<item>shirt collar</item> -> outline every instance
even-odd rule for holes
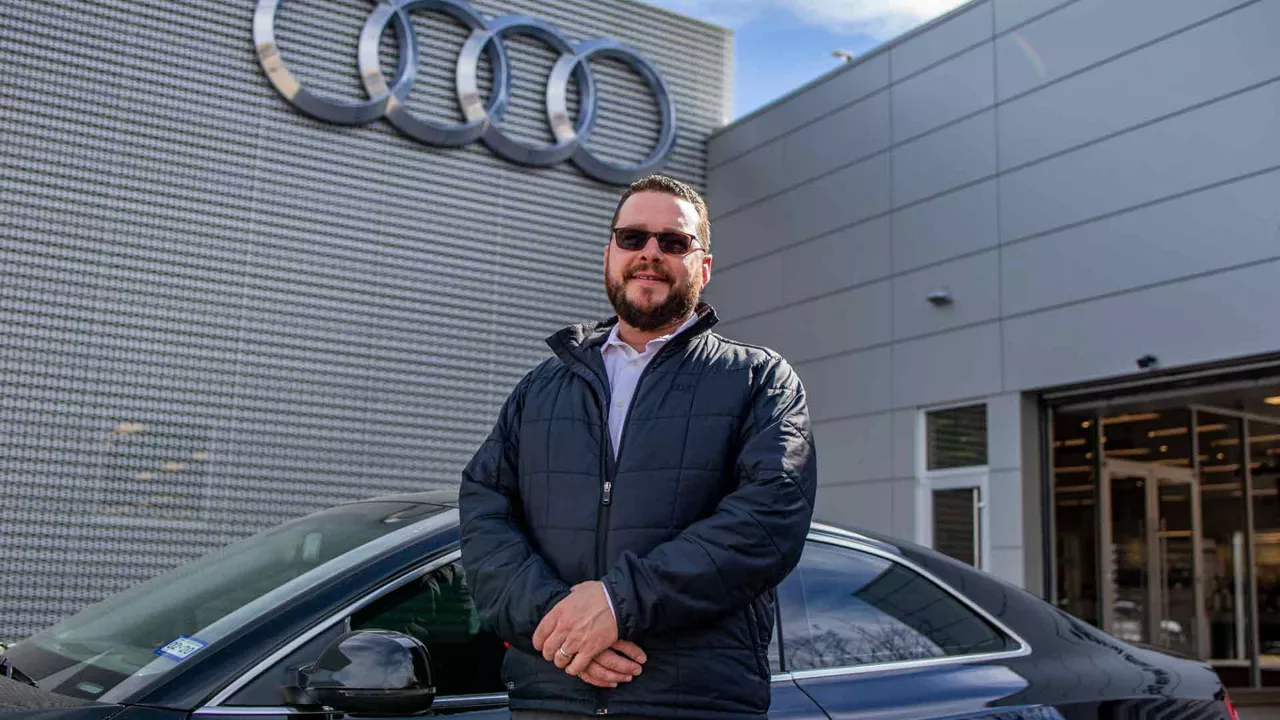
[[[699,318],[698,313],[694,312],[678,327],[670,333],[653,339],[647,343],[645,353],[665,344],[673,338],[696,323]],[[634,352],[634,348],[620,339],[619,334],[620,323],[615,323],[600,351],[605,352],[612,348],[625,348]]]

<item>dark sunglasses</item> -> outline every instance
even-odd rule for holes
[[[627,251],[638,251],[647,246],[650,238],[656,236],[658,241],[658,247],[663,254],[669,255],[682,256],[696,250],[702,249],[698,244],[695,236],[676,231],[667,231],[653,232],[638,228],[613,228],[613,237],[615,244],[621,249]]]

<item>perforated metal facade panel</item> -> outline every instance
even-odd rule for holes
[[[246,534],[339,501],[390,492],[452,487],[512,385],[548,352],[541,339],[567,322],[608,314],[599,276],[607,225],[619,189],[586,178],[569,164],[535,171],[503,161],[480,145],[444,150],[417,145],[383,122],[356,128],[328,125],[300,115],[268,86],[253,54],[251,0],[145,1],[82,3],[6,0],[0,8],[0,54],[7,62],[0,100],[0,523],[0,640],[20,638],[100,598]],[[641,49],[662,71],[677,99],[681,137],[665,171],[703,186],[705,137],[725,120],[730,33],[626,0],[476,2],[485,12],[534,14],[577,38],[611,36]],[[341,97],[360,98],[354,46],[371,4],[363,0],[288,0],[277,25],[283,57],[303,82]],[[640,160],[657,134],[658,117],[646,85],[622,64],[596,63],[602,117],[590,145],[615,160]],[[454,118],[452,64],[466,33],[438,15],[414,16],[424,52],[412,106],[438,118]],[[507,125],[523,138],[547,138],[541,96],[554,54],[531,40],[510,41],[515,88]],[[396,49],[388,43],[383,62],[393,67]]]

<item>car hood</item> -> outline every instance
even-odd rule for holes
[[[4,677],[0,677],[0,720],[34,720],[38,717],[42,720],[106,720],[122,710],[124,706],[80,700],[45,691]]]

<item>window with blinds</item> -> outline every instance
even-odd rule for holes
[[[975,405],[926,413],[926,470],[940,470],[987,465],[987,409],[985,404]]]
[[[976,487],[953,489],[933,490],[933,548],[939,552],[976,567],[980,567],[981,560],[980,511],[980,490]]]

